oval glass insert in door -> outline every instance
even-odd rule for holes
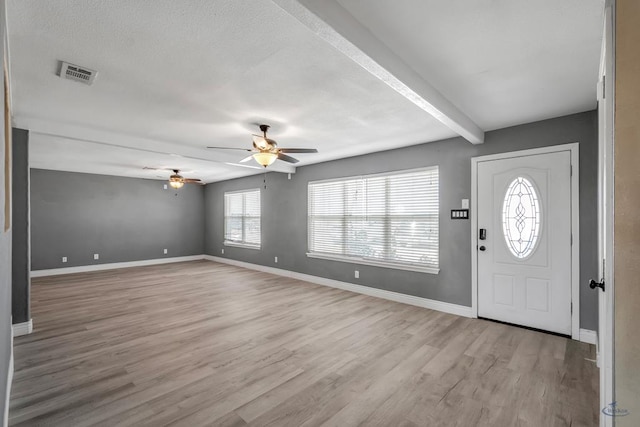
[[[532,254],[538,241],[541,224],[541,216],[539,198],[534,186],[527,178],[519,176],[510,183],[504,197],[502,215],[503,233],[508,247],[510,251],[516,258],[523,259]]]

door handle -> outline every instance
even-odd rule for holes
[[[485,251],[486,249],[486,247],[484,246],[480,246],[479,249],[481,251]]]
[[[593,279],[592,278],[589,282],[589,286],[591,289],[600,288],[603,290],[601,291],[605,291],[605,283],[603,278],[600,282],[597,282]]]

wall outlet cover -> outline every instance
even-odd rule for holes
[[[221,254],[224,254],[225,250],[223,249],[221,249]]]
[[[357,270],[355,270],[354,275],[355,278],[359,278],[359,271]]]
[[[62,257],[62,262],[65,263],[69,260],[68,259],[65,255],[65,257]]]
[[[99,258],[99,254],[94,254],[93,258],[95,259],[93,260],[98,260]]]
[[[469,199],[462,199],[461,208],[464,209],[469,209]]]
[[[163,249],[163,253],[166,254],[168,253],[168,249],[164,248],[166,249]]]
[[[278,256],[274,257],[274,262],[277,263],[278,263],[278,257],[276,257]]]

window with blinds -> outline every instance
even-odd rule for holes
[[[232,192],[228,192],[224,194],[224,244],[243,246],[254,248],[260,248],[261,244],[261,214],[260,189],[253,189],[244,191]]]
[[[308,186],[308,256],[418,271],[437,273],[439,266],[439,174],[437,166],[424,169],[335,180],[310,182]]]

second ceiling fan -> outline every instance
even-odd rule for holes
[[[185,178],[179,174],[180,170],[178,169],[166,168],[162,168],[148,167],[146,166],[142,169],[147,170],[161,170],[172,171],[173,173],[168,180],[169,185],[174,189],[179,189],[183,187],[185,183],[202,184],[201,179],[189,178]]]
[[[267,137],[267,132],[270,126],[262,123],[259,127],[264,135],[253,135],[253,149],[245,149],[225,147],[206,147],[213,149],[228,149],[252,152],[253,154],[241,160],[240,163],[244,163],[253,159],[259,164],[265,168],[275,162],[275,160],[281,160],[290,163],[298,163],[299,160],[284,153],[317,153],[318,149],[294,148],[278,148],[276,141]]]

